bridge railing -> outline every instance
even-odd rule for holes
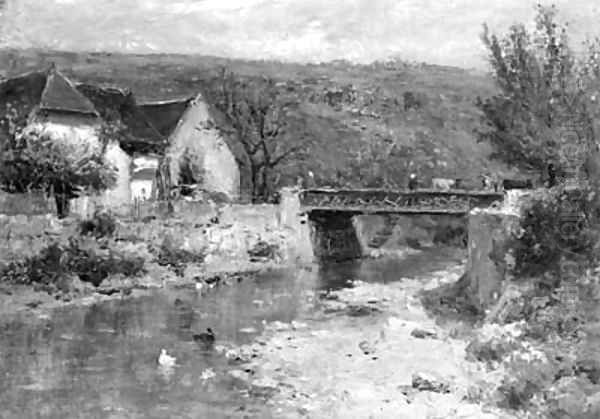
[[[445,191],[430,189],[406,190],[396,191],[376,189],[339,190],[333,189],[307,189],[300,191],[300,201],[302,206],[309,207],[313,210],[331,210],[365,212],[387,211],[396,212],[423,212],[446,213],[464,213],[477,206],[488,206],[495,202],[503,199],[503,192],[454,190]]]

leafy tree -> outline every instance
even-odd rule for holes
[[[306,154],[310,145],[310,136],[296,130],[294,139],[288,136],[294,115],[298,108],[299,103],[295,97],[283,97],[278,91],[274,81],[268,78],[248,81],[241,78],[233,73],[223,69],[220,74],[215,93],[215,105],[227,118],[249,159],[250,171],[252,179],[252,198],[254,202],[263,202],[268,200],[273,193],[276,168],[287,159],[302,157]]]
[[[576,61],[568,43],[567,26],[557,23],[555,6],[545,7],[538,5],[536,9],[535,29],[529,32],[523,24],[513,25],[505,36],[500,38],[490,33],[485,25],[482,39],[489,52],[489,58],[493,74],[500,93],[484,101],[478,99],[477,105],[483,113],[485,128],[478,133],[480,141],[489,141],[494,148],[493,157],[527,170],[543,171],[550,161],[560,163],[561,147],[566,144],[587,147],[594,137],[592,104],[581,76],[581,65]]]
[[[36,190],[52,193],[55,197],[59,216],[66,216],[68,209],[67,204],[69,199],[79,196],[84,189],[95,191],[100,191],[112,187],[116,180],[116,170],[104,161],[104,152],[107,141],[103,141],[101,147],[94,147],[88,144],[73,144],[57,140],[46,134],[42,134],[32,130],[20,134],[13,138],[10,144],[6,144],[0,153],[0,188],[11,193],[20,193]]]

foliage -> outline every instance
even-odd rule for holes
[[[411,109],[413,109],[417,110],[421,108],[423,106],[422,99],[418,97],[415,93],[410,91],[406,91],[403,95],[404,105],[404,110],[407,111]]]
[[[598,261],[598,251],[600,219],[598,199],[593,190],[583,185],[578,190],[568,191],[562,185],[545,192],[542,196],[537,195],[529,200],[523,209],[519,231],[515,233],[509,246],[513,251],[515,262],[514,274],[518,277],[539,276],[556,277],[567,262],[578,264],[582,269]]]
[[[523,360],[516,360],[512,362],[511,375],[504,378],[502,383],[497,390],[501,397],[498,403],[500,407],[518,410],[529,407],[533,397],[547,387],[553,382],[554,374],[554,366],[542,361],[535,361],[531,362]]]
[[[405,183],[411,169],[411,156],[415,153],[408,146],[398,146],[390,135],[376,135],[370,141],[366,142],[353,151],[348,165],[340,174],[343,184],[338,186],[356,186],[360,185],[366,187],[402,188],[407,187]]]
[[[274,259],[278,255],[279,251],[279,247],[275,244],[270,244],[262,240],[256,243],[252,248],[248,250],[248,254],[251,260],[257,260],[265,258],[268,259]]]
[[[79,227],[81,235],[92,235],[97,238],[110,237],[114,234],[117,224],[115,217],[110,213],[97,210],[91,219],[85,220],[81,222]]]
[[[591,72],[587,72],[588,77],[582,77],[582,68],[588,68],[584,63],[577,63],[569,47],[566,26],[557,23],[555,8],[538,5],[534,30],[529,32],[523,24],[512,25],[507,35],[501,38],[490,34],[485,24],[482,39],[490,54],[490,63],[500,93],[484,101],[478,100],[477,105],[483,113],[483,121],[486,128],[479,131],[479,141],[489,141],[495,149],[494,156],[508,163],[530,170],[544,170],[549,161],[560,161],[561,141],[571,145],[587,146],[595,137],[593,122],[595,107],[587,85],[595,83],[590,77]]]
[[[494,362],[498,363],[502,361],[505,356],[517,348],[515,342],[501,339],[492,339],[485,341],[478,339],[473,339],[465,349],[466,353],[476,361],[490,364]]]
[[[466,226],[442,225],[436,229],[433,239],[433,244],[439,244],[464,247],[467,245],[468,236]]]
[[[165,266],[172,270],[177,276],[181,277],[183,276],[187,265],[192,263],[201,264],[204,262],[205,257],[205,253],[196,253],[177,247],[169,240],[164,240],[161,244],[159,248],[155,250],[156,256],[156,262],[161,266]]]
[[[125,258],[110,251],[106,254],[98,254],[90,250],[83,249],[79,240],[72,238],[66,246],[58,243],[53,243],[41,251],[39,255],[12,262],[2,270],[0,274],[1,280],[19,284],[35,284],[52,285],[70,275],[77,275],[82,281],[91,283],[95,286],[99,286],[105,278],[111,275],[122,274],[126,276],[134,276],[144,272],[144,260],[140,258]]]
[[[193,161],[192,157],[192,153],[188,150],[184,151],[180,165],[179,180],[178,184],[187,185],[201,183],[202,181],[203,168],[197,162]]]
[[[249,167],[252,180],[252,197],[254,202],[265,202],[273,191],[273,178],[275,168],[287,159],[298,157],[307,151],[310,139],[306,133],[297,132],[294,138],[285,138],[289,131],[294,114],[297,110],[299,104],[296,98],[282,96],[276,87],[274,80],[268,78],[258,81],[249,81],[241,78],[233,73],[223,69],[220,75],[217,87],[213,92],[215,105],[226,117],[249,159]]]
[[[25,192],[32,190],[42,190],[67,199],[77,197],[85,189],[99,191],[110,187],[116,182],[116,174],[115,169],[104,161],[104,147],[94,147],[88,143],[77,144],[58,140],[45,133],[41,133],[31,130],[15,137],[13,144],[5,147],[0,153],[0,188],[12,193]]]

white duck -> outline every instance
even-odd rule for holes
[[[161,348],[161,352],[158,358],[158,363],[160,366],[167,367],[174,367],[176,364],[176,358],[168,354],[166,350]]]

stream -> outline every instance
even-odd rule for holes
[[[250,343],[263,333],[266,325],[275,322],[310,321],[313,325],[326,320],[321,302],[327,291],[351,287],[351,280],[385,284],[443,269],[447,265],[460,263],[462,257],[455,252],[432,249],[400,259],[364,260],[318,267],[303,273],[288,270],[272,271],[230,286],[223,286],[203,296],[196,289],[158,290],[140,297],[110,300],[84,307],[75,306],[56,310],[51,317],[41,317],[34,321],[26,320],[22,314],[0,324],[0,418],[263,418],[278,417],[263,397],[255,397],[228,372],[237,368],[221,353],[198,345],[191,337],[209,327],[216,333],[217,344],[231,347]],[[156,362],[162,348],[177,359],[177,367],[163,371]]]

